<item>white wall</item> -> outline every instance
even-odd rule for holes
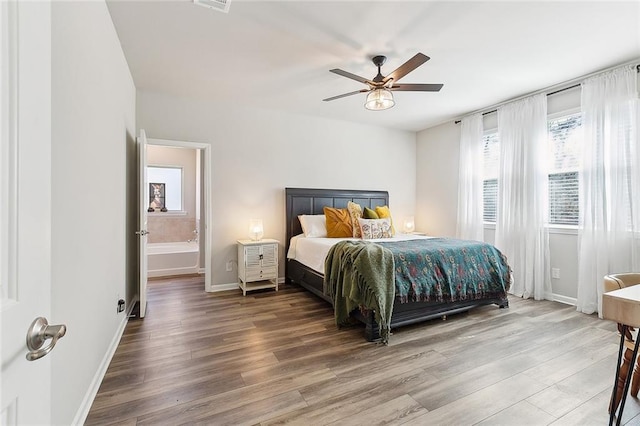
[[[220,105],[213,102],[191,100],[147,92],[137,92],[137,123],[139,129],[145,129],[148,137],[209,143],[212,145],[212,193],[213,211],[212,284],[217,285],[237,282],[237,270],[225,272],[225,262],[237,258],[236,239],[248,238],[248,226],[250,218],[263,218],[266,238],[277,238],[283,250],[285,234],[285,187],[388,190],[390,194],[390,209],[400,224],[403,217],[414,214],[416,174],[415,163],[416,152],[415,133],[280,112],[245,108],[232,105]],[[280,277],[284,276],[284,253],[280,252]]]
[[[417,231],[425,232],[431,235],[454,237],[456,233],[459,153],[460,125],[449,122],[417,133],[417,151],[416,204],[415,227]]]
[[[460,124],[450,122],[419,132],[417,136],[417,146],[416,229],[423,230],[433,235],[454,236],[456,231],[459,157]],[[550,246],[551,268],[560,268],[560,279],[552,279],[552,299],[573,303],[577,295],[577,230],[550,229]],[[580,89],[576,88],[548,97],[548,115],[574,110],[580,106]],[[484,130],[497,128],[496,113],[484,116]],[[485,230],[485,241],[494,243],[495,230],[488,226]]]
[[[126,256],[127,196],[131,188],[126,182],[131,170],[127,168],[126,155],[135,139],[135,88],[105,2],[52,2],[52,299],[52,317],[66,323],[69,330],[52,355],[52,418],[54,424],[68,424],[85,419],[77,417],[92,401],[96,383],[112,342],[125,322],[125,313],[117,314],[117,298],[131,292]]]

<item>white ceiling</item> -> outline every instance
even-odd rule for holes
[[[414,131],[418,131],[482,108],[612,66],[640,58],[640,1],[566,1],[554,2],[532,1],[335,1],[252,1],[232,0],[228,14],[194,5],[191,0],[165,0],[127,1],[108,0],[108,6],[136,85],[137,89],[327,117]],[[338,68],[372,79],[377,72],[369,58],[380,53],[389,57],[381,72],[388,74],[418,52],[431,56],[431,60],[403,78],[402,83],[445,83],[440,93],[395,92],[396,106],[387,111],[368,111],[363,108],[365,93],[324,103],[324,98],[365,88],[361,83],[330,73],[329,69]]]

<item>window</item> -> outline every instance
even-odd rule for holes
[[[548,120],[549,208],[549,225],[577,226],[579,222],[579,181],[580,147],[582,140],[582,113],[575,113]],[[500,150],[498,133],[494,131],[484,135],[483,140],[483,215],[485,223],[495,223],[497,216],[499,156]]]
[[[579,167],[580,161],[579,152],[582,135],[581,131],[582,117],[581,113],[577,113],[548,120],[549,162],[549,224],[554,225],[578,225],[579,221]]]
[[[495,223],[497,214],[498,180],[499,158],[499,140],[497,131],[492,133],[486,133],[483,138],[483,214],[484,222]]]
[[[154,207],[158,210],[164,206],[169,211],[183,211],[182,194],[183,190],[182,177],[183,171],[181,167],[159,166],[147,166],[147,179],[149,183],[149,187],[150,207]],[[155,195],[153,188],[155,189]]]

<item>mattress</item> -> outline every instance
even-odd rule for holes
[[[349,240],[360,240],[356,238],[307,238],[300,234],[292,238],[286,258],[295,260],[321,274],[324,274],[324,265],[325,259],[331,247],[340,241]],[[372,242],[385,242],[402,241],[433,238],[428,236],[411,234],[402,234],[398,233],[392,238],[366,240]]]

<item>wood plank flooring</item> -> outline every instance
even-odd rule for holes
[[[421,425],[599,425],[608,423],[607,408],[615,370],[618,339],[614,324],[576,312],[574,307],[552,302],[510,298],[510,309],[486,306],[470,312],[394,330],[388,346],[365,342],[363,325],[339,330],[334,325],[332,309],[327,303],[294,285],[283,285],[278,293],[271,290],[249,293],[243,298],[241,291],[206,294],[201,277],[190,277],[150,281],[147,318],[129,322],[87,418],[86,425],[174,425],[186,423],[221,425],[274,425],[284,423],[306,425],[363,425],[392,424]],[[621,423],[640,426],[640,402],[629,396]]]

